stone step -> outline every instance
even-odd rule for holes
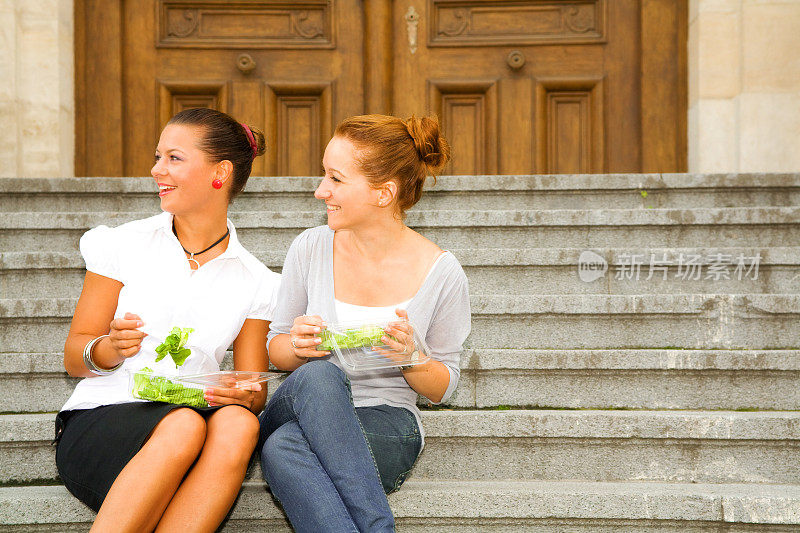
[[[796,295],[773,295],[769,294],[737,295],[692,294],[688,295],[534,295],[523,298],[507,296],[476,296],[472,298],[473,330],[468,342],[470,348],[600,349],[607,348],[681,348],[774,349],[797,348],[800,330],[796,324],[800,307],[800,298]]]
[[[747,208],[641,209],[464,211],[417,211],[408,214],[407,223],[445,249],[480,248],[489,243],[496,248],[530,248],[707,247],[709,243],[722,242],[731,247],[763,247],[800,246],[800,207],[753,207]],[[112,226],[147,216],[152,213],[48,213],[0,213],[0,249],[6,252],[25,251],[75,251],[81,233],[100,224]],[[294,237],[306,228],[326,223],[322,211],[283,211],[279,212],[233,212],[230,216],[237,226],[242,244],[249,249],[286,249]]]
[[[783,532],[796,531],[794,486],[752,490],[748,485],[715,486],[561,482],[410,482],[400,492],[388,497],[400,532],[450,532],[580,531],[603,532],[634,531],[645,533],[671,531],[689,532],[714,531]],[[64,487],[32,487],[19,489],[20,501],[13,501],[11,496],[0,493],[0,497],[14,502],[7,513],[9,522],[3,531],[16,532],[47,531],[88,531],[94,515],[68,494]],[[290,532],[290,527],[264,487],[245,484],[231,516],[219,531],[253,532]],[[59,513],[57,518],[43,514],[52,509]],[[425,498],[436,498],[435,506],[425,502]],[[583,510],[588,504],[592,511]]]
[[[787,294],[800,293],[800,247],[780,247],[776,248],[748,248],[606,249],[594,250],[606,263],[608,270],[598,279],[590,282],[582,280],[578,272],[582,248],[545,249],[495,249],[491,248],[451,250],[461,263],[469,279],[471,294],[677,294],[700,293],[730,294],[781,293]],[[0,298],[36,298],[44,294],[54,297],[77,297],[80,293],[85,273],[83,261],[78,251],[64,252],[0,252]],[[285,250],[254,250],[254,255],[272,269],[280,272]]]
[[[490,533],[572,531],[576,532],[615,533],[620,531],[689,533],[731,531],[766,532],[796,532],[800,519],[800,487],[795,485],[699,484],[633,482],[537,481],[416,481],[411,479],[400,490],[388,497],[399,531],[414,533],[446,531],[456,533],[480,531]],[[93,513],[71,496],[63,486],[0,487],[0,522],[9,533],[40,531],[87,531],[94,517]],[[241,532],[290,532],[291,527],[263,484],[247,482],[244,486],[228,519],[220,531]]]
[[[800,350],[563,350],[467,349],[462,357],[460,385],[447,404],[459,408],[522,407],[584,409],[657,409],[800,410]],[[63,406],[78,381],[64,373],[62,353],[5,353],[0,360],[0,390],[4,391],[2,411],[18,413],[56,411]],[[231,358],[227,355],[222,368],[232,368]],[[428,405],[424,398],[419,404]]]
[[[712,483],[800,483],[800,412],[535,410],[501,410],[457,411],[423,411],[423,424],[426,430],[426,446],[412,473],[414,480],[456,479],[463,480],[537,479],[554,480],[579,479],[597,481],[650,481]],[[24,414],[20,415],[0,415],[0,483],[34,483],[57,479],[52,445],[54,414]],[[247,477],[254,480],[260,479],[260,471],[254,462]]]
[[[797,349],[800,336],[800,294],[713,295],[707,294],[682,295],[533,295],[526,297],[473,295],[471,299],[472,313],[472,332],[465,345],[469,348],[558,349],[686,348],[691,349]],[[44,298],[40,299],[0,299],[0,352],[33,353],[59,352],[62,348],[76,301],[71,298]]]
[[[595,350],[478,349],[466,351],[462,359],[462,370],[458,388],[448,404],[465,408],[488,408],[497,406],[587,409],[755,409],[800,410],[800,350],[669,350],[647,349]]]
[[[622,208],[785,206],[800,204],[800,174],[721,174],[715,175],[663,174],[475,176],[441,176],[434,185],[430,182],[417,209],[561,209]],[[159,204],[153,179],[149,177],[133,178],[0,178],[0,193],[4,198],[0,211],[120,211],[158,211]],[[313,198],[313,192],[319,182],[319,177],[283,177],[277,178],[251,177],[244,193],[237,198],[232,207],[233,211],[300,211],[316,209],[320,203]]]

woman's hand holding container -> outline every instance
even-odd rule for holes
[[[327,356],[331,352],[326,350],[321,351],[316,348],[322,341],[318,335],[326,327],[321,317],[317,315],[303,315],[294,319],[294,322],[290,330],[290,340],[294,355],[301,359],[315,358]]]

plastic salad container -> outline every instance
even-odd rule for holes
[[[240,388],[256,383],[261,383],[279,377],[283,373],[269,372],[243,371],[223,371],[200,374],[180,375],[169,375],[152,371],[148,367],[138,371],[129,371],[129,386],[133,398],[206,408],[208,404],[204,398],[204,391],[205,387]]]
[[[414,328],[414,337],[415,351],[404,353],[403,349],[397,350],[384,343],[381,338],[386,335],[385,329],[390,321],[376,322],[353,321],[328,324],[327,328],[317,335],[322,339],[316,350],[330,351],[336,355],[343,366],[352,371],[361,371],[390,368],[420,364],[425,362],[430,358],[426,355],[428,351],[427,347]],[[393,320],[390,322],[399,322],[403,320]]]

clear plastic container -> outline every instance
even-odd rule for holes
[[[414,333],[414,351],[410,346],[405,349],[391,347],[380,339],[388,334],[384,331],[390,321],[377,322],[351,321],[333,324],[329,323],[327,328],[318,335],[324,341],[317,346],[317,350],[330,351],[336,355],[343,366],[352,371],[361,371],[390,368],[420,364],[425,362],[429,359],[427,355],[428,351],[427,347],[411,323]],[[402,320],[393,320],[390,322],[402,322]]]
[[[282,373],[268,372],[242,371],[221,371],[202,374],[180,375],[169,375],[144,369],[137,371],[129,371],[129,386],[132,396],[139,399],[200,407],[209,406],[204,397],[204,389],[208,387],[241,388],[256,383],[261,383],[279,377]]]

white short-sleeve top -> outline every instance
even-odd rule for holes
[[[129,312],[139,315],[145,324],[141,329],[148,333],[138,354],[125,360],[121,368],[111,375],[86,378],[80,381],[62,410],[83,409],[135,400],[129,392],[129,371],[136,371],[146,366],[170,375],[216,371],[246,319],[271,320],[276,306],[280,275],[271,271],[240,244],[233,224],[227,220],[230,236],[226,251],[195,271],[191,269],[181,246],[172,230],[173,215],[166,212],[149,218],[135,221],[113,228],[100,226],[85,233],[80,240],[80,249],[88,271],[120,281],[123,285],[114,316],[120,318]],[[178,371],[169,355],[157,363],[155,349],[174,327],[193,328],[186,345],[193,352]]]

